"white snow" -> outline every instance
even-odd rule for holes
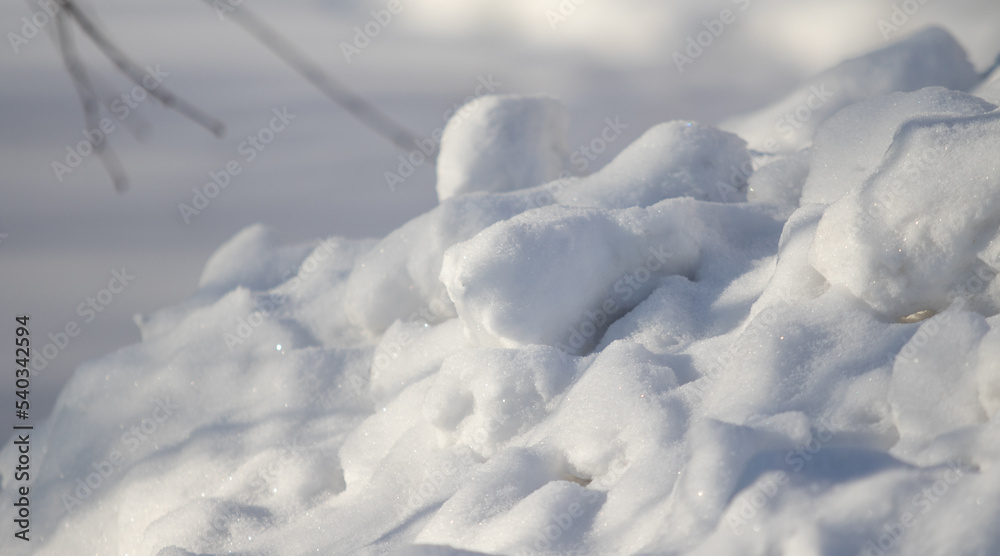
[[[961,290],[968,291],[969,308],[990,314],[997,309],[991,280],[1000,266],[998,228],[1000,221],[1000,168],[996,157],[1000,144],[1000,112],[977,116],[916,118],[902,124],[878,168],[858,186],[828,208],[819,224],[810,256],[811,263],[835,286],[842,286],[886,316],[898,318],[923,310],[942,311]],[[976,278],[978,287],[969,282]]]
[[[979,78],[961,45],[942,28],[928,28],[887,46],[857,58],[846,61],[812,78],[782,100],[766,108],[748,115],[731,119],[722,127],[741,135],[752,147],[771,152],[785,152],[798,149],[809,143],[818,126],[839,110],[860,101],[897,91],[912,91],[936,85],[964,92],[978,83]]]
[[[950,117],[978,115],[993,111],[996,106],[971,95],[939,87],[929,87],[912,93],[894,93],[854,104],[842,110],[821,125],[817,131],[810,151],[809,174],[801,193],[800,203],[832,203],[863,182],[882,161],[897,132],[904,123],[913,119],[932,116]]]
[[[449,121],[443,132],[437,170],[437,193],[441,201],[453,196],[479,191],[490,192],[510,191],[539,185],[556,178],[566,165],[569,154],[567,143],[568,114],[564,106],[555,99],[541,96],[489,96],[481,99],[475,99],[459,110]]]
[[[686,196],[701,200],[731,202],[745,199],[745,184],[753,169],[750,155],[743,140],[734,135],[701,123],[686,121],[673,121],[657,125],[648,130],[602,169],[569,187],[561,187],[562,183],[550,185],[547,189],[553,192],[560,203],[581,206],[620,208],[651,205],[666,198]]]
[[[32,545],[11,539],[14,443],[0,450],[0,543],[4,554],[133,554],[158,556],[301,554],[735,554],[739,555],[1000,554],[1000,290],[994,279],[1000,267],[1000,111],[968,93],[978,81],[956,40],[934,28],[823,73],[794,95],[732,127],[736,134],[685,120],[656,125],[591,176],[572,176],[554,161],[565,153],[563,108],[545,97],[485,97],[462,124],[448,124],[439,161],[441,204],[378,241],[337,238],[285,246],[265,226],[251,226],[222,246],[205,267],[197,292],[182,305],[138,318],[144,341],[77,369],[45,424],[33,432]],[[837,93],[780,149],[757,150],[776,119],[824,82]]]

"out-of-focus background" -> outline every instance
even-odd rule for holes
[[[0,143],[0,338],[6,370],[13,369],[14,316],[29,313],[34,350],[53,344],[32,384],[32,422],[48,414],[63,384],[78,365],[140,339],[132,317],[179,302],[195,290],[203,263],[220,244],[250,223],[265,222],[287,242],[331,236],[379,237],[436,204],[434,168],[425,163],[393,191],[386,185],[385,171],[397,172],[399,152],[321,94],[224,15],[229,2],[143,0],[93,0],[86,5],[104,29],[140,63],[160,69],[169,88],[229,125],[221,140],[149,98],[106,114],[116,125],[109,139],[130,177],[129,191],[118,195],[94,154],[58,179],[52,162],[66,163],[67,151],[85,138],[80,103],[49,34],[55,25],[48,21],[32,38],[24,19],[42,10],[36,0],[0,3]],[[813,73],[931,24],[944,26],[965,46],[978,70],[988,68],[1000,50],[1000,3],[993,0],[457,0],[395,0],[389,13],[389,0],[308,0],[277,2],[231,0],[258,13],[325,68],[421,136],[429,136],[484,81],[493,83],[497,93],[550,93],[570,108],[572,149],[599,135],[609,117],[629,127],[588,169],[596,170],[653,124],[679,118],[713,123],[768,103]],[[133,88],[81,35],[76,41],[107,104]],[[186,223],[178,209],[233,158],[244,168],[222,193]],[[296,116],[250,163],[238,152],[240,143],[269,123],[275,108]],[[688,55],[688,43],[728,9],[732,20],[691,62],[679,69],[673,53]],[[6,440],[13,416],[13,372],[0,377],[0,439]],[[122,270],[136,278],[110,299],[100,291]],[[72,338],[59,335],[72,322],[81,332]],[[100,312],[86,306],[91,297]]]

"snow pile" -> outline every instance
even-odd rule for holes
[[[901,125],[877,170],[828,208],[819,224],[811,253],[812,264],[835,286],[843,286],[881,312],[895,319],[922,310],[942,311],[972,276],[991,282],[994,268],[1000,268],[1000,187],[1000,168],[995,157],[1000,147],[1000,112],[975,116],[914,118]],[[996,293],[982,283],[969,300],[971,309],[990,314],[997,312]]]
[[[863,181],[881,162],[901,125],[910,120],[922,117],[954,117],[978,115],[992,111],[996,106],[972,95],[939,87],[930,87],[913,93],[894,93],[852,105],[840,111],[822,126],[815,136],[808,167],[812,169],[801,193],[800,203],[830,203],[837,200]]]
[[[528,212],[496,224],[446,252],[440,276],[469,335],[482,345],[520,347],[535,344],[552,345],[570,353],[592,347],[609,323],[634,308],[665,280],[680,277],[696,281],[703,268],[726,267],[736,258],[763,254],[754,251],[756,237],[746,237],[745,229],[755,229],[760,234],[770,233],[772,241],[780,232],[781,219],[773,215],[773,211],[718,204],[703,204],[673,197],[649,207],[607,211],[555,206]]]
[[[477,191],[497,192],[517,190],[542,184],[555,179],[563,169],[569,154],[566,138],[568,126],[568,113],[559,101],[548,97],[491,96],[479,100],[475,100],[459,111],[448,123],[440,140],[449,146],[439,157],[437,191],[440,200]],[[508,164],[518,160],[518,165]]]
[[[861,57],[846,61],[818,75],[777,103],[760,111],[734,119],[722,126],[744,138],[754,147],[770,152],[789,152],[800,148],[809,143],[818,126],[839,110],[860,101],[897,91],[908,92],[936,85],[964,92],[979,83],[979,78],[961,45],[943,29],[932,27]]]
[[[0,495],[4,554],[134,554],[159,556],[301,554],[909,554],[1000,554],[1000,354],[1000,174],[1000,114],[993,104],[967,93],[977,82],[957,42],[936,29],[830,70],[804,89],[823,84],[843,94],[808,124],[785,151],[751,151],[739,136],[694,122],[669,122],[652,128],[598,173],[576,177],[563,170],[565,111],[545,97],[492,97],[446,131],[439,160],[441,204],[377,242],[333,239],[282,247],[265,227],[249,227],[223,246],[207,264],[198,292],[183,305],[138,319],[144,341],[77,370],[49,422],[34,432],[32,544],[11,540],[12,477],[4,474]],[[1,470],[13,469],[15,445],[0,451]],[[786,100],[745,121],[787,111]]]
[[[738,189],[752,171],[752,163],[744,142],[737,137],[705,125],[688,122],[669,122],[650,129],[605,167],[592,175],[577,179],[564,169],[556,180],[537,187],[502,194],[463,195],[442,199],[439,206],[394,231],[363,257],[347,281],[346,310],[353,324],[374,335],[380,334],[398,319],[411,320],[417,316],[431,323],[454,315],[454,305],[439,277],[445,252],[449,247],[472,238],[490,226],[528,210],[553,204],[614,209],[649,206],[671,197],[688,196],[706,200],[740,199],[744,194]],[[452,149],[466,150],[467,136],[454,148],[449,143],[442,149],[439,166],[446,166]],[[474,172],[466,165],[462,169],[469,183],[485,183],[493,177]],[[465,134],[478,129],[489,141],[494,137],[493,125],[475,126],[470,122]],[[438,173],[447,173],[452,170],[441,168]],[[507,166],[520,164],[505,160]]]

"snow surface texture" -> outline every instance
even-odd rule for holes
[[[197,294],[180,306],[137,319],[144,341],[77,370],[49,420],[33,433],[31,546],[13,538],[13,477],[3,474],[0,511],[2,554],[256,555],[339,554],[696,554],[715,555],[998,554],[1000,544],[1000,292],[994,279],[1000,266],[1000,111],[965,92],[976,85],[960,47],[940,30],[931,30],[822,74],[830,91],[870,85],[839,102],[843,108],[783,155],[750,150],[738,136],[693,122],[669,122],[652,128],[604,168],[589,176],[554,175],[561,110],[548,99],[499,97],[442,143],[441,170],[453,180],[439,206],[377,242],[332,238],[309,245],[280,246],[263,226],[249,227],[219,249],[206,266]],[[17,447],[8,443],[0,454],[0,470],[14,469]],[[519,177],[490,175],[496,168],[535,168]],[[508,131],[534,145],[532,153],[503,138]]]

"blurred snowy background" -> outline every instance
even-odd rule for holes
[[[426,163],[392,192],[383,175],[399,167],[398,152],[325,97],[241,29],[201,2],[97,0],[88,3],[106,31],[140,63],[159,67],[169,88],[228,124],[227,136],[219,139],[148,98],[120,122],[109,138],[131,180],[128,192],[117,195],[95,155],[58,180],[51,163],[65,162],[67,148],[83,140],[81,107],[46,28],[15,49],[9,33],[23,35],[24,19],[41,10],[34,1],[0,4],[0,28],[9,43],[0,48],[0,296],[0,338],[13,338],[14,314],[30,313],[34,347],[39,350],[72,321],[81,333],[48,353],[56,355],[33,381],[33,421],[45,417],[67,377],[80,364],[140,339],[132,316],[177,303],[194,290],[207,257],[238,230],[257,221],[274,227],[286,242],[331,236],[379,237],[436,204],[434,169]],[[882,44],[895,7],[917,8],[897,30],[901,36],[933,23],[947,28],[966,48],[975,67],[984,71],[1000,51],[1000,4],[994,0],[902,1],[878,0],[401,0],[401,9],[360,52],[346,58],[342,43],[354,44],[356,35],[389,1],[308,0],[283,2],[244,1],[323,66],[416,133],[427,137],[486,79],[498,83],[496,93],[551,93],[570,108],[570,148],[587,143],[604,129],[606,118],[617,118],[629,128],[587,169],[594,172],[653,124],[680,117],[713,124],[770,102],[813,73]],[[202,212],[185,223],[178,208],[234,157],[241,142],[267,124],[276,108],[297,116]],[[83,38],[77,41],[108,101],[133,88]],[[673,57],[726,8],[736,19],[681,72]],[[122,268],[136,278],[98,314],[86,307]],[[12,403],[12,380],[0,381],[2,408]],[[0,412],[0,430],[9,431],[13,415]]]

